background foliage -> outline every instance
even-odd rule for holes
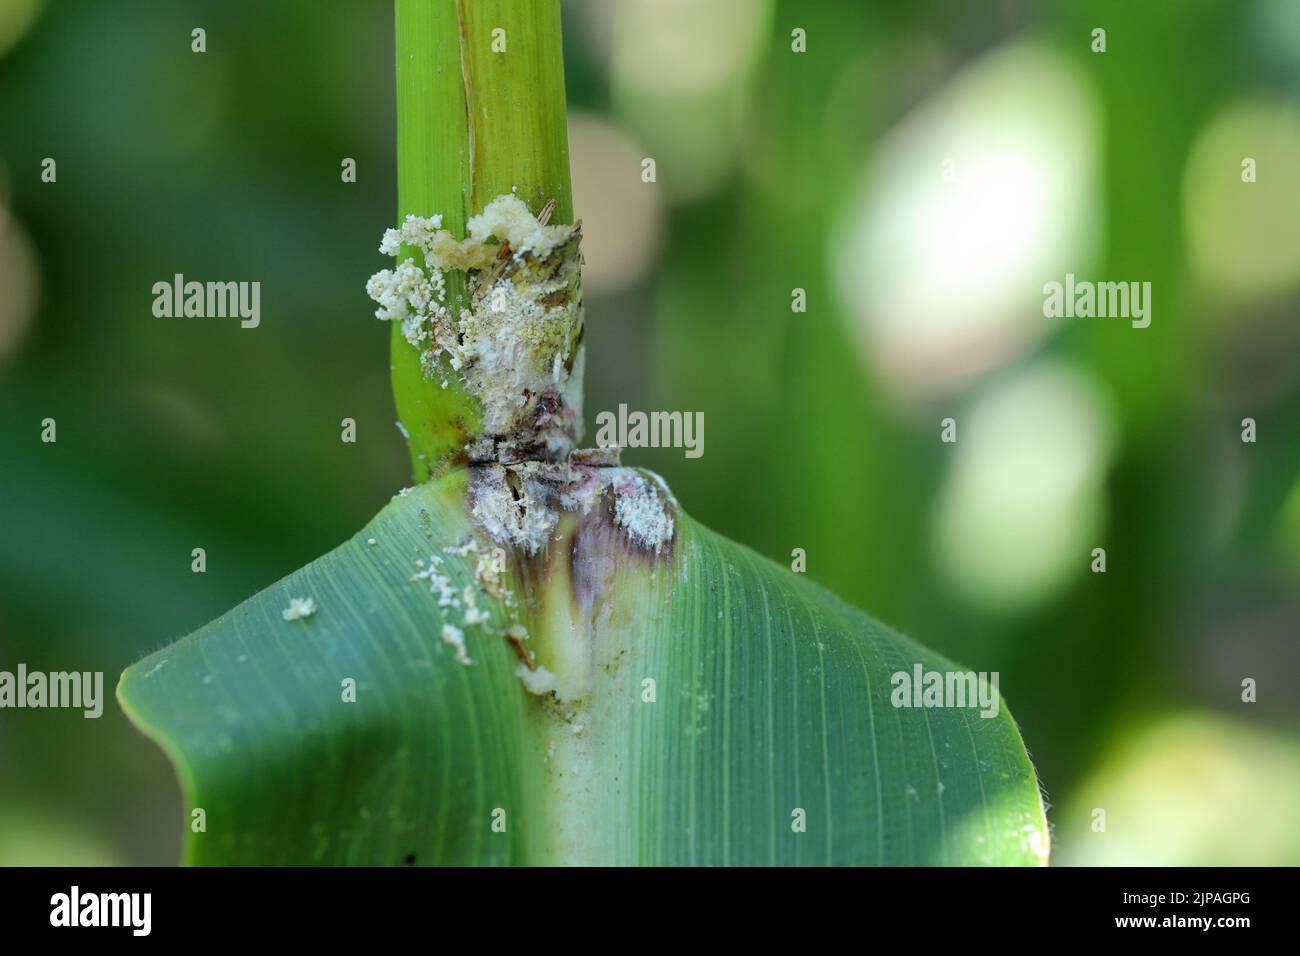
[[[588,417],[618,406],[705,412],[706,455],[635,450],[625,460],[661,471],[692,516],[780,561],[804,547],[811,577],[930,647],[981,670],[996,670],[1053,805],[1057,862],[1300,862],[1297,625],[1300,620],[1300,323],[1300,10],[1290,1],[1157,3],[782,2],[778,0],[590,0],[564,8],[575,206],[588,234]],[[104,670],[109,685],[124,665],[198,626],[353,534],[409,479],[388,391],[388,330],[372,319],[362,287],[396,203],[390,4],[4,1],[0,27],[0,668]],[[169,765],[109,701],[97,722],[73,712],[0,711],[0,862],[171,863],[178,853],[182,808]],[[1153,325],[1041,318],[1041,285],[1065,275],[1153,282]],[[152,317],[150,286],[174,275],[262,282],[262,325]],[[938,443],[939,419],[959,419],[958,446]],[[1107,548],[1107,574],[1087,573],[1091,548]],[[1259,703],[1240,703],[1241,678],[1259,680]],[[1241,157],[1258,159],[1259,182],[1240,183]],[[58,420],[58,444],[39,443],[39,421]],[[1258,420],[1259,443],[1239,442],[1242,417]],[[338,441],[342,417],[358,421],[357,445]],[[43,157],[58,160],[58,184],[39,183]],[[190,53],[192,27],[207,29],[209,53]],[[191,548],[207,548],[208,573],[190,573]],[[1089,51],[1092,27],[1108,29],[1107,53]],[[357,159],[358,183],[339,182],[342,158]],[[791,28],[807,30],[808,53],[790,53]],[[1090,832],[1092,807],[1108,810],[1107,834]],[[644,156],[656,158],[658,183],[640,182]],[[792,288],[807,290],[808,312],[791,313]]]

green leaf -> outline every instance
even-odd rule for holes
[[[475,571],[495,546],[474,524],[465,506],[468,472],[461,470],[399,495],[356,537],[195,633],[126,670],[118,691],[123,708],[174,761],[187,796],[187,862],[202,864],[626,864],[1035,864],[1045,862],[1048,835],[1034,772],[1006,709],[987,719],[971,708],[902,708],[891,705],[893,673],[956,668],[806,580],[701,527],[677,509],[672,546],[660,555],[632,546],[604,504],[587,515],[564,514],[541,555],[508,554],[507,601],[485,592]],[[562,700],[530,693],[516,675],[521,659],[504,632],[517,619],[532,635],[525,643],[559,683]],[[441,607],[427,580],[410,580],[435,555],[457,594],[468,585],[490,623],[465,627],[462,607]],[[469,667],[440,636],[444,623],[464,628]],[[291,597],[313,598],[318,610],[300,621],[282,619]],[[356,702],[342,700],[346,678],[357,681]],[[477,550],[461,556],[455,546],[474,540]]]

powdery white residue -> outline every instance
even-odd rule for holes
[[[441,227],[441,218],[408,217],[399,229],[386,232],[379,251],[396,258],[404,247],[418,249],[425,262],[406,257],[394,269],[377,271],[367,282],[367,294],[378,304],[377,318],[400,322],[403,338],[419,351],[424,372],[447,386],[447,367],[459,374],[467,390],[479,400],[483,413],[481,434],[519,442],[526,448],[544,447],[551,454],[567,453],[580,426],[580,356],[579,225],[547,225],[532,214],[516,195],[501,195],[467,223],[467,238],[458,240]],[[449,304],[445,274],[453,270],[467,273],[467,303]]]
[[[437,215],[427,218],[408,214],[400,229],[387,229],[378,250],[383,254],[394,257],[398,255],[402,243],[422,248],[442,226],[442,215]]]
[[[429,568],[420,571],[410,577],[409,581],[428,580],[430,592],[439,596],[438,607],[460,607],[460,601],[455,588],[448,576],[441,574],[437,571],[437,565],[441,563],[441,558],[431,555]],[[417,565],[423,565],[422,561],[417,560]]]
[[[542,300],[565,287],[562,280],[542,283],[518,282],[516,277],[502,277],[485,291],[476,309],[462,311],[459,324],[462,339],[454,358],[462,364],[462,374],[467,388],[482,401],[484,413],[482,429],[486,435],[509,434],[528,403],[526,396],[542,393],[560,383],[553,378],[557,360],[561,370],[573,345],[573,325],[566,315],[567,307],[547,307]]]
[[[603,469],[580,468],[573,471],[571,480],[560,486],[556,499],[560,508],[566,511],[582,515],[590,514],[599,502],[607,486],[601,476],[608,472]]]
[[[449,313],[445,306],[445,276],[441,270],[434,269],[427,272],[409,258],[398,265],[395,270],[382,270],[371,276],[366,285],[366,293],[379,307],[375,313],[376,318],[401,322],[402,334],[408,343],[423,350],[431,337],[435,338],[437,321],[449,319]]]
[[[507,478],[506,469],[498,464],[482,468],[481,477],[474,490],[473,514],[491,538],[498,543],[516,546],[529,555],[536,554],[548,540],[558,521],[558,514],[547,505],[546,490],[541,482],[522,477],[518,487],[512,488]]]
[[[558,522],[561,511],[588,515],[603,501],[610,501],[613,522],[634,546],[661,555],[674,540],[674,501],[657,476],[650,480],[631,468],[576,466],[566,463],[522,462],[510,465],[490,464],[475,466],[471,489],[472,511],[491,539],[499,544],[515,546],[532,556],[546,545]]]
[[[403,244],[423,252],[426,265],[437,268],[467,270],[488,268],[496,261],[500,240],[508,243],[517,260],[528,254],[541,259],[571,239],[574,227],[567,225],[543,225],[517,196],[503,194],[492,199],[480,214],[470,218],[466,224],[467,238],[460,242],[442,227],[442,215],[425,218],[408,214],[400,228],[386,230],[378,250],[383,254],[392,257],[399,255]]]
[[[290,598],[289,607],[282,611],[282,618],[286,621],[292,621],[306,618],[314,614],[317,609],[314,599],[310,597],[304,598]]]
[[[465,666],[470,666],[474,663],[467,655],[465,638],[462,630],[451,624],[444,624],[441,630],[441,639],[455,650],[455,661]]]
[[[525,689],[532,694],[541,696],[549,693],[556,688],[556,676],[544,667],[538,666],[535,670],[531,670],[522,662],[516,667],[515,675],[524,685]]]
[[[467,223],[467,231],[472,239],[484,242],[493,237],[508,241],[517,259],[527,253],[541,259],[568,241],[574,228],[567,225],[543,225],[528,209],[525,203],[516,196],[503,194],[496,197],[486,206],[482,213],[469,219]]]
[[[634,543],[658,553],[670,543],[673,537],[674,525],[672,516],[656,486],[636,473],[628,471],[625,478],[614,483],[615,502],[614,507],[614,520]]]
[[[477,607],[475,591],[473,585],[466,585],[462,592],[462,599],[466,607],[462,623],[467,627],[486,624],[490,619],[489,613],[481,610]]]
[[[476,566],[475,575],[480,588],[490,596],[499,600],[510,602],[512,596],[510,590],[505,587],[501,579],[501,571],[498,565],[498,554],[488,553],[479,554]]]

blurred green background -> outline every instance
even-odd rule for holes
[[[782,563],[803,547],[809,576],[971,668],[997,671],[1050,800],[1056,863],[1300,863],[1300,5],[1292,0],[1041,2],[1034,0],[589,0],[564,3],[575,205],[587,235],[587,421],[616,406],[705,412],[705,456],[635,449],[624,460],[659,470],[695,517]],[[385,262],[374,247],[395,209],[392,9],[387,2],[0,0],[0,669],[103,670],[109,688],[126,663],[190,631],[347,538],[409,480],[388,386],[388,326],[374,319],[362,285]],[[130,728],[110,699],[99,721],[72,711],[0,711],[0,863],[173,863],[184,814],[165,758]],[[262,283],[261,328],[241,331],[236,320],[154,318],[151,286],[174,275]],[[1042,286],[1070,272],[1082,279],[1152,282],[1152,323],[1042,317]],[[958,443],[939,442],[943,418],[957,420]],[[342,418],[357,420],[357,444],[340,442]],[[191,573],[192,548],[207,549],[207,573]],[[190,52],[192,28],[207,30],[207,53]],[[1241,702],[1242,679],[1258,681],[1258,703]],[[39,441],[45,417],[57,420],[57,444]],[[57,160],[57,183],[40,182],[43,158]],[[1257,421],[1258,442],[1241,442],[1242,418]],[[1096,547],[1106,548],[1107,573],[1089,573]],[[642,158],[655,158],[657,182],[641,182]],[[340,181],[345,157],[357,160],[357,183]],[[1257,182],[1242,182],[1243,158],[1256,159]],[[806,30],[806,53],[791,51],[793,29]]]

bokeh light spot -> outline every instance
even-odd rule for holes
[[[959,417],[954,463],[935,510],[935,544],[940,564],[955,590],[973,604],[1001,612],[1024,610],[1050,597],[1073,576],[1085,573],[1104,518],[1104,498],[1101,485],[1114,445],[1112,403],[1091,376],[1079,369],[1059,363],[1041,363],[993,384],[969,413]]]
[[[646,275],[654,260],[661,232],[662,204],[660,191],[648,188],[631,172],[638,169],[644,151],[616,127],[591,115],[572,113],[569,120],[569,149],[576,217],[582,220],[585,233],[600,240],[584,242],[583,292],[599,295],[619,291]]]
[[[1286,103],[1253,100],[1235,103],[1208,122],[1192,147],[1184,176],[1183,201],[1186,234],[1192,264],[1203,280],[1225,291],[1250,296],[1265,296],[1287,291],[1300,281],[1300,110]],[[1242,161],[1254,159],[1256,182],[1242,182]]]
[[[1300,805],[1300,746],[1296,741],[1207,714],[1185,713],[1145,728],[1135,728],[1082,786],[1071,803],[1054,814],[1058,844],[1055,861],[1064,865],[1143,866],[1243,866],[1296,865],[1300,860],[1300,818],[1291,810]],[[1105,810],[1105,832],[1093,831],[1093,810]],[[1259,812],[1265,804],[1274,812]]]
[[[831,266],[842,307],[854,323],[864,357],[890,392],[905,397],[946,391],[1024,351],[1051,328],[1041,314],[1043,283],[1081,268],[1093,252],[1097,230],[1095,163],[1098,120],[1093,96],[1074,68],[1058,54],[1036,45],[1018,44],[996,52],[963,73],[899,125],[886,138],[833,234]]]

